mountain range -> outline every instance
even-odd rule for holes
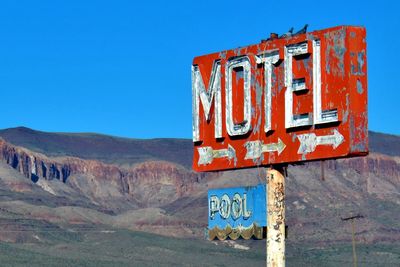
[[[234,265],[265,266],[265,240],[207,241],[204,236],[204,231],[207,226],[207,189],[214,188],[254,185],[265,182],[265,168],[260,168],[210,173],[196,173],[191,170],[193,147],[190,139],[130,139],[90,133],[52,133],[38,131],[23,127],[0,130],[0,261],[10,265],[23,266],[28,263],[33,266],[53,263],[84,266],[157,265],[174,266],[179,265]],[[370,154],[366,157],[306,163],[288,167],[286,195],[286,212],[288,229],[287,250],[287,266],[328,266],[351,265],[351,223],[342,219],[360,214],[363,218],[356,220],[356,237],[360,265],[365,266],[400,266],[400,159],[400,136],[369,132]]]

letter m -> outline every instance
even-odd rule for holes
[[[215,138],[222,138],[222,123],[221,100],[221,65],[219,60],[214,61],[207,89],[205,87],[201,72],[198,65],[192,65],[192,113],[193,119],[192,117],[193,126],[192,124],[193,132],[193,142],[202,141],[200,137],[200,101],[203,108],[205,118],[209,124],[211,120],[211,109],[213,98],[215,103],[214,108],[215,117],[214,122],[214,134]]]

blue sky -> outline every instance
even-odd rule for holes
[[[370,130],[400,135],[399,105],[398,48],[400,41],[400,5],[395,1],[205,1],[53,1],[36,1],[2,0],[0,4],[0,89],[2,93],[0,120],[0,128],[23,126],[45,131],[72,132],[95,132],[137,138],[170,137],[191,138],[191,80],[190,68],[193,57],[218,51],[256,43],[269,36],[270,32],[284,33],[292,26],[298,29],[308,22],[310,31],[341,25],[361,25],[367,28],[368,85],[369,95],[369,126]]]

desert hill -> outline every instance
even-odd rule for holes
[[[191,140],[185,139],[135,139],[124,138],[92,133],[54,133],[37,131],[24,127],[13,128],[0,130],[0,137],[12,144],[26,148],[32,151],[44,154],[50,157],[68,156],[89,159],[98,160],[102,162],[120,165],[130,165],[149,160],[166,160],[171,161],[189,168],[191,167],[192,153],[191,148],[192,144]]]
[[[149,233],[158,235],[150,237],[161,243],[154,243],[158,255],[179,254],[177,250],[169,251],[164,247],[168,239],[179,247],[186,241],[205,250],[204,229],[207,223],[207,189],[220,187],[254,185],[264,181],[265,172],[263,168],[202,174],[191,172],[192,144],[190,140],[174,139],[160,139],[144,140],[121,138],[95,134],[48,133],[21,127],[0,131],[0,245],[12,251],[23,249],[31,253],[36,252],[47,257],[48,245],[71,248],[77,260],[87,256],[77,253],[76,248],[92,238],[96,242],[101,242],[88,232],[100,235],[111,235],[110,240],[120,233]],[[370,155],[362,158],[331,160],[325,162],[325,176],[322,180],[320,162],[288,167],[287,187],[288,261],[311,266],[325,263],[324,266],[336,266],[340,260],[351,260],[351,225],[340,219],[348,216],[360,214],[365,218],[357,221],[357,238],[359,245],[359,259],[369,266],[395,265],[400,263],[400,149],[400,137],[370,132]],[[242,255],[239,261],[229,261],[231,265],[250,264],[254,266],[263,266],[264,241],[240,241],[227,243],[216,242],[208,243],[216,248],[217,254],[209,252],[211,259],[218,254],[228,257],[249,248],[253,251]],[[179,262],[179,257],[172,257],[170,265]],[[209,262],[198,261],[199,265],[213,265]],[[150,255],[143,262],[152,263]],[[53,247],[52,253],[61,253]],[[116,246],[111,241],[106,246]],[[62,259],[68,255],[58,255]],[[189,256],[185,262],[191,263]],[[237,248],[232,250],[226,245]]]

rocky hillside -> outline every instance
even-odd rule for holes
[[[142,162],[150,160],[165,160],[174,162],[185,167],[190,168],[192,158],[191,141],[186,139],[156,139],[144,140],[123,138],[91,133],[53,133],[37,131],[24,127],[17,127],[8,129],[0,130],[0,135],[4,140],[17,146],[23,147],[35,152],[41,153],[51,157],[69,156],[84,159],[91,159],[103,162],[125,166],[130,166]]]
[[[197,183],[204,178],[204,174],[198,174],[190,171],[174,162],[149,160],[134,164],[132,167],[124,167],[114,164],[108,164],[98,160],[91,160],[68,156],[52,157],[0,140],[0,159],[24,176],[40,186],[44,182],[56,180],[62,183],[107,208],[116,208],[109,204],[114,202],[118,203],[119,210],[144,207],[156,207],[174,201],[179,198],[193,193]],[[125,199],[129,204],[123,203]]]
[[[265,169],[255,169],[199,174],[191,171],[192,143],[188,140],[163,139],[149,140],[125,139],[93,134],[44,133],[25,128],[0,130],[0,228],[15,229],[6,235],[0,235],[0,240],[15,242],[24,241],[35,242],[35,237],[28,231],[32,227],[64,227],[68,225],[89,225],[106,226],[151,232],[169,236],[202,238],[207,221],[207,189],[220,187],[253,185],[265,181]],[[328,249],[339,244],[348,245],[351,239],[351,225],[341,220],[345,217],[360,214],[365,218],[357,221],[357,238],[361,244],[398,244],[400,237],[400,137],[374,133],[370,133],[371,155],[361,158],[324,161],[324,176],[321,175],[321,163],[316,162],[295,166],[289,166],[287,181],[287,223],[289,227],[288,245],[294,247],[307,245]],[[256,247],[263,243],[251,242],[245,244]],[[45,239],[40,234],[36,233],[37,238]]]

